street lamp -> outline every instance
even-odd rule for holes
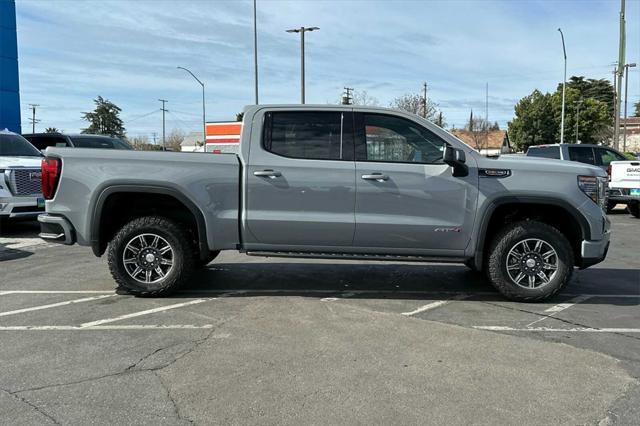
[[[205,87],[204,83],[197,78],[189,69],[179,66],[178,65],[177,69],[181,69],[189,73],[202,87],[202,111],[203,133],[203,145],[206,152],[206,129],[205,106]]]
[[[624,113],[623,148],[623,152],[627,151],[626,150],[627,124],[627,105],[628,83],[628,78],[629,68],[637,67],[636,66],[636,63],[624,64],[625,72],[625,92],[624,109]]]
[[[305,60],[304,47],[305,47],[304,36],[305,32],[319,30],[319,27],[301,27],[298,28],[286,30],[286,32],[291,33],[300,33],[301,37],[301,103],[305,105]]]
[[[562,31],[559,27],[558,30],[561,35],[563,49],[564,59],[564,77],[563,81],[562,100],[561,123],[561,128],[560,143],[564,143],[564,128],[565,106],[565,96],[566,82],[567,60],[566,49],[565,45],[564,36]]]

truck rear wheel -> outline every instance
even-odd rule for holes
[[[175,291],[187,281],[194,268],[193,246],[187,230],[179,224],[163,217],[149,216],[135,219],[123,226],[109,244],[108,259],[109,268],[113,277],[119,285],[131,293],[140,296],[163,296]]]
[[[491,282],[498,291],[510,300],[531,302],[544,300],[551,297],[560,291],[569,281],[573,271],[574,263],[573,251],[569,242],[558,230],[544,223],[533,221],[524,221],[515,223],[505,226],[492,242],[487,263],[487,271]]]
[[[636,218],[640,218],[640,202],[635,201],[637,202],[632,202],[628,204],[627,209],[631,215],[635,217]]]

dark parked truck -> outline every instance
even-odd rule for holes
[[[444,130],[415,115],[381,108],[342,106],[254,106],[246,108],[239,154],[165,153],[47,148],[42,170],[46,213],[39,217],[43,239],[90,246],[97,257],[107,253],[109,267],[116,282],[136,295],[166,295],[186,282],[194,269],[211,261],[222,250],[238,250],[249,255],[341,259],[452,262],[485,271],[492,284],[510,300],[540,301],[560,291],[570,279],[574,267],[586,268],[603,260],[609,247],[610,225],[603,211],[607,177],[602,169],[584,164],[522,157],[485,158]]]

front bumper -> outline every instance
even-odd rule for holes
[[[40,224],[41,230],[39,236],[46,241],[62,243],[62,244],[71,245],[76,242],[74,229],[70,222],[65,218],[61,216],[50,215],[45,213],[38,216],[38,220]]]
[[[29,217],[35,217],[44,211],[44,202],[41,198],[39,203],[39,197],[25,197],[22,196],[18,197],[0,197],[0,216],[12,218]]]
[[[606,229],[601,240],[595,241],[591,241],[583,240],[581,244],[581,261],[579,265],[580,269],[584,269],[599,263],[605,259],[610,245],[610,230]]]

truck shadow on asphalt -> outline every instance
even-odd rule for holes
[[[270,263],[210,263],[207,268],[195,273],[189,284],[173,297],[209,297],[213,294],[229,293],[229,297],[268,296],[336,297],[384,299],[432,300],[436,298],[448,298],[463,297],[467,300],[506,301],[489,283],[482,273],[473,272],[461,265],[396,264],[302,263]],[[640,269],[603,269],[576,270],[571,282],[561,293],[549,301],[562,300],[584,294],[636,296],[640,294]],[[630,297],[594,298],[589,302],[619,305],[638,305],[640,298]]]

